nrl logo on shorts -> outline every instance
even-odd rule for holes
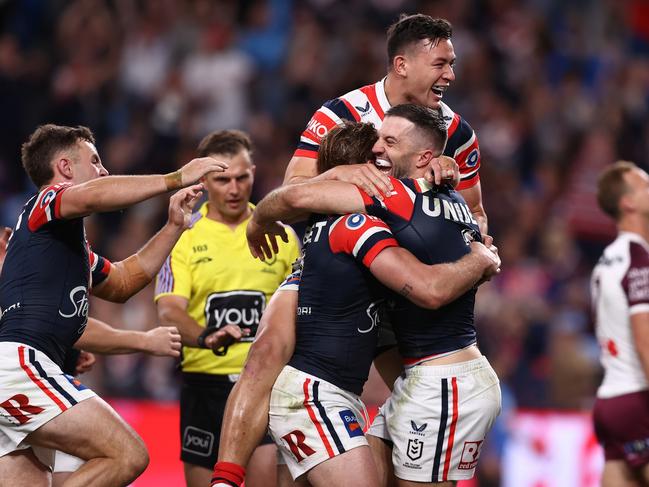
[[[407,446],[407,455],[410,460],[415,461],[421,458],[423,453],[423,448],[424,444],[422,440],[416,439],[409,439]]]

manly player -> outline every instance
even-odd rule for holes
[[[607,246],[593,271],[591,282],[591,291],[594,310],[596,335],[601,345],[601,362],[604,369],[603,381],[598,389],[593,414],[595,432],[604,449],[605,461],[601,486],[606,487],[626,487],[649,485],[649,237],[649,175],[634,164],[626,161],[620,161],[608,167],[599,177],[597,197],[600,208],[616,221],[618,234],[614,242]]]

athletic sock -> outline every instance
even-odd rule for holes
[[[245,469],[237,464],[229,462],[217,462],[215,466],[211,482],[211,487],[240,487],[244,480],[245,474]]]

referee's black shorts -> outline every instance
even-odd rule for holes
[[[185,463],[201,466],[211,470],[216,462],[217,458],[221,428],[226,402],[234,384],[227,375],[219,375],[195,373],[182,373],[183,382],[180,399],[180,420],[181,460]],[[272,440],[267,434],[261,444],[273,444]]]

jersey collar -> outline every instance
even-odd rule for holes
[[[385,92],[385,81],[388,77],[386,76],[375,84],[375,92],[380,106],[385,114],[391,107]]]

